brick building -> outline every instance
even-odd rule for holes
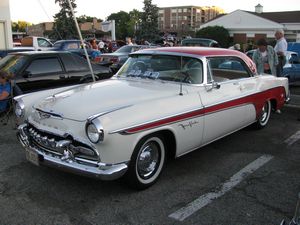
[[[27,34],[31,36],[48,36],[44,34],[51,32],[53,29],[54,22],[45,22],[44,23],[40,23],[29,27],[28,28]],[[94,17],[93,22],[90,22],[80,23],[79,26],[82,32],[86,34],[90,33],[93,34],[97,33],[98,31],[102,31],[101,22],[95,18]]]
[[[206,7],[196,6],[177,6],[173,7],[167,7],[159,8],[158,23],[159,30],[162,32],[175,32],[182,35],[190,32],[194,32],[199,29],[200,25],[214,18],[220,14],[224,14],[224,10],[220,8],[215,6],[210,7],[204,6]]]

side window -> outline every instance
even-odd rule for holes
[[[67,43],[65,46],[66,51],[67,50],[72,49],[79,49],[80,47],[78,43]]]
[[[40,47],[51,47],[52,46],[50,42],[49,43],[46,39],[40,38],[37,39],[38,45]]]
[[[188,78],[192,84],[201,84],[203,81],[203,70],[202,61],[201,63],[198,59],[187,57],[183,57],[182,60],[182,66],[183,66],[182,70],[188,77]]]
[[[60,56],[64,64],[65,68],[67,72],[75,72],[84,71],[88,71],[89,69],[87,61],[79,56],[78,56],[74,54],[61,54]]]
[[[208,68],[211,74],[213,80],[217,82],[222,82],[224,81],[238,79],[247,78],[251,76],[245,64],[241,59],[234,57],[211,57],[213,58],[209,58],[208,63],[209,68]]]
[[[32,75],[32,76],[36,75],[49,74],[58,73],[62,73],[63,71],[63,70],[59,61],[58,58],[54,57],[53,58],[49,58],[37,59],[33,60],[28,67],[27,66],[26,72]]]

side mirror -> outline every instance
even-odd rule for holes
[[[212,91],[214,89],[218,89],[222,86],[221,85],[213,80],[212,81],[212,82],[208,84],[205,85],[206,91]]]

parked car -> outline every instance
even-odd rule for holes
[[[49,50],[50,47],[51,49],[53,45],[48,38],[32,36],[28,36],[21,39],[21,46],[24,47],[30,47],[34,50],[40,51],[45,50]]]
[[[298,42],[288,42],[288,45],[287,50],[290,51],[296,52],[299,56],[300,54],[300,43]]]
[[[154,48],[158,46],[140,45],[127,45],[120,48],[114,52],[112,53],[106,53],[101,55],[100,58],[100,63],[98,64],[105,66],[110,66],[113,72],[117,72],[126,61],[128,58],[130,53],[143,49],[148,48]]]
[[[14,78],[17,84],[23,93],[25,93],[68,85],[91,81],[92,80],[90,71],[86,60],[76,55],[69,52],[58,52],[54,51],[52,52],[48,51],[42,52],[33,51],[31,52],[25,52],[9,54],[0,61],[0,70],[4,70],[14,74]],[[94,71],[98,79],[108,78],[112,75],[109,68],[103,67],[99,65],[93,64]]]
[[[79,40],[59,40],[54,43],[53,48],[52,50],[57,51],[68,51],[78,55],[85,58],[85,55],[84,50],[81,46],[81,41]],[[93,51],[94,50],[90,48],[89,43],[85,42],[87,52],[90,58],[91,58]]]
[[[218,42],[214,40],[210,39],[202,38],[186,38],[181,41],[181,45],[184,46],[196,46],[213,47],[220,47]]]
[[[166,48],[147,49],[132,53],[124,65],[113,78],[95,83],[85,84],[72,88],[64,88],[34,93],[16,98],[16,115],[20,123],[18,130],[18,138],[26,150],[26,156],[29,161],[37,165],[46,165],[83,175],[91,176],[106,180],[116,179],[123,176],[129,184],[138,189],[147,188],[157,181],[164,167],[167,158],[172,158],[181,156],[252,124],[259,128],[265,127],[268,123],[272,109],[276,110],[281,108],[289,97],[288,79],[268,75],[257,75],[255,65],[245,54],[227,49],[216,48],[164,47]],[[225,62],[237,62],[244,68],[238,70],[219,67]],[[79,102],[81,110],[77,110]]]
[[[283,68],[283,76],[287,78],[288,78],[289,82],[292,83],[300,80],[300,60],[299,56],[297,52],[287,51],[286,54],[286,62]],[[250,58],[252,59],[253,54],[255,50],[251,50],[245,53]]]
[[[300,59],[298,53],[294,52],[288,51],[286,55],[286,63],[283,68],[283,76],[288,78],[290,83],[297,82],[295,81],[300,81]]]

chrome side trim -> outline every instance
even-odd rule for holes
[[[112,112],[120,110],[126,108],[133,106],[131,105],[126,105],[124,106],[118,107],[110,110],[99,113],[92,115],[87,118],[87,121],[90,122],[96,118],[107,114]]]
[[[168,119],[174,117],[179,116],[183,114],[190,113],[195,111],[204,109],[204,107],[201,108],[195,109],[194,109],[187,111],[186,111],[179,113],[164,117],[154,120],[151,120],[143,123],[137,124],[127,127],[116,130],[114,130],[107,133],[111,134],[118,133],[123,131],[126,130],[136,127],[142,126],[150,123],[154,123],[162,120]]]

